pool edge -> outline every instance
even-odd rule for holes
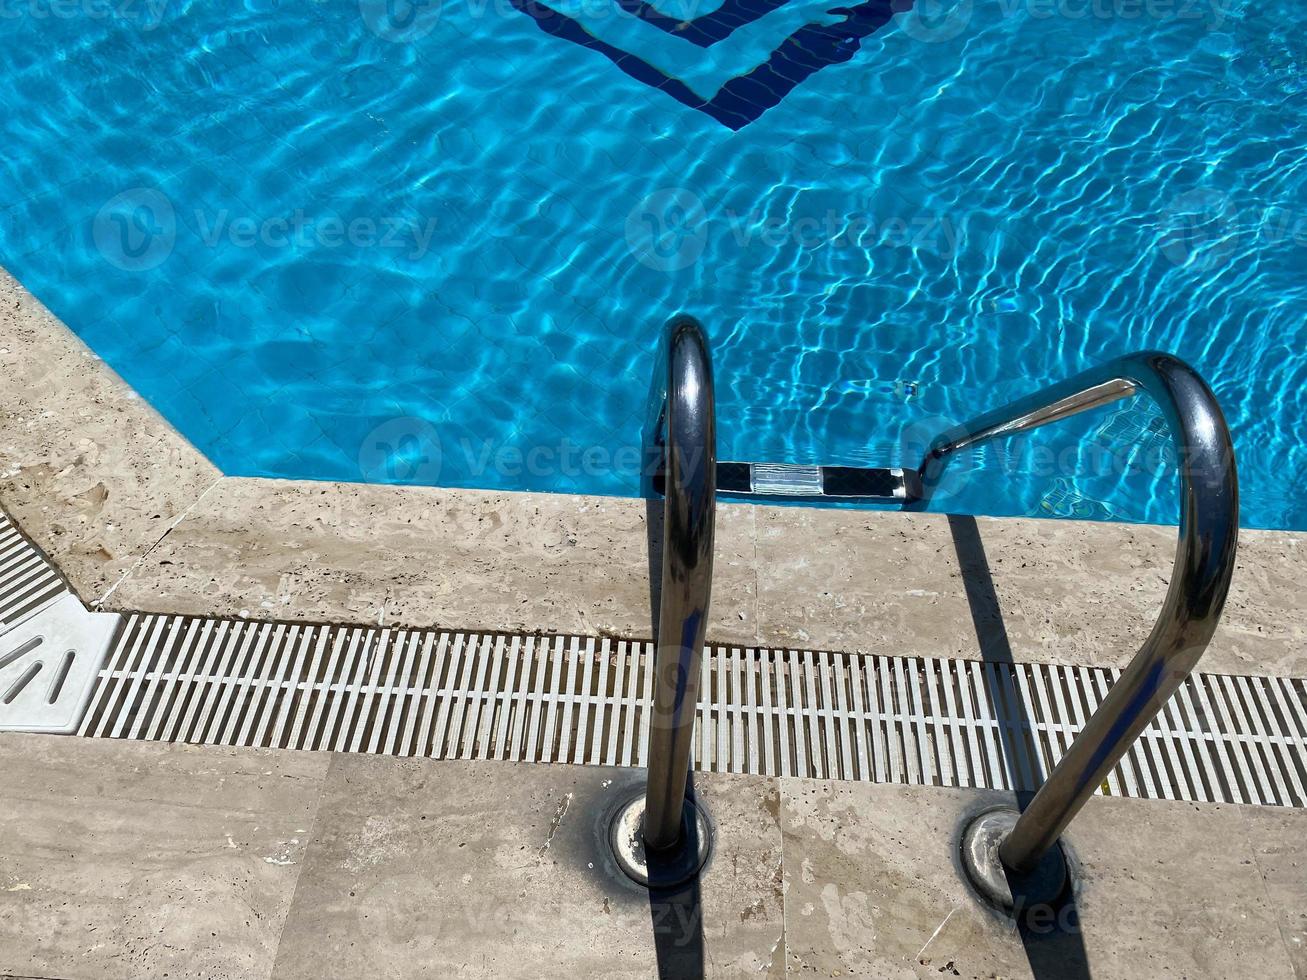
[[[315,622],[380,622],[409,626],[646,637],[651,634],[647,502],[623,498],[226,477],[14,279],[0,269],[0,327],[7,338],[0,362],[11,382],[0,394],[0,503],[58,566],[82,600],[97,608]],[[1163,594],[1176,540],[1174,527],[733,504],[720,510],[716,578],[709,637],[715,643],[930,656],[966,656],[1001,646],[1020,661],[1123,666],[1146,636]],[[1210,671],[1307,675],[1307,605],[1297,601],[1297,585],[1307,567],[1307,532],[1245,531],[1226,617],[1202,666]]]

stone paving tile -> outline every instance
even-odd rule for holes
[[[1162,606],[1174,562],[1177,531],[1172,527],[1045,519],[981,518],[935,514],[767,507],[757,509],[758,632],[764,644],[913,656],[1010,659],[1020,661],[1123,668],[1146,640]],[[1221,624],[1199,667],[1207,672],[1307,676],[1307,608],[1296,585],[1307,569],[1307,536],[1302,533],[1241,530],[1236,570]]]
[[[375,622],[380,618],[409,627],[555,632],[647,637],[652,633],[647,507],[642,500],[554,494],[521,494],[435,488],[224,478],[114,594],[113,609],[231,615],[304,621]],[[724,507],[719,515],[712,615],[715,633],[730,642],[756,646],[751,509]]]
[[[114,593],[109,609],[308,621],[389,622],[415,627],[556,632],[647,638],[652,631],[646,502],[597,497],[223,478]],[[721,644],[1124,667],[1146,638],[1162,605],[1174,555],[1175,528],[1046,520],[996,519],[735,504],[719,507],[709,641]],[[1307,566],[1307,534],[1247,531],[1242,534],[1238,566],[1226,614],[1200,666],[1208,672],[1307,675],[1307,609],[1291,585]]]
[[[1143,806],[1124,800],[1093,799],[1069,833],[1084,864],[1084,889],[1079,903],[1094,976],[1287,977],[1293,974],[1278,925],[1277,911],[1262,885],[1251,847],[1247,822],[1249,807],[1222,804],[1156,803]]]
[[[26,533],[54,559],[84,602],[97,602],[219,478],[219,471],[8,274],[0,270],[0,411],[0,502]]]
[[[1298,980],[1307,980],[1307,810],[1252,806],[1242,808],[1246,822],[1249,842],[1271,906],[1277,911],[1281,933]]]
[[[638,771],[566,766],[410,761],[338,755],[333,765],[296,899],[282,939],[275,972],[279,979],[335,977],[622,977],[679,976],[762,977],[783,975],[781,853],[774,780],[724,776],[699,777],[697,790],[718,825],[718,848],[697,889],[652,901],[614,868],[602,830],[611,807],[642,785]]]
[[[269,976],[283,922],[290,906],[329,761],[327,755],[31,735],[0,734],[0,777],[5,803],[0,809],[0,974],[95,980],[137,980],[163,977],[244,980]]]
[[[1303,977],[1307,912],[1307,810],[1094,798],[1066,835],[1081,870],[1074,911],[1021,932],[975,897],[958,874],[957,838],[968,816],[1008,798],[997,792],[720,775],[698,777],[697,790],[717,822],[717,850],[698,888],[654,900],[620,876],[608,853],[605,816],[642,781],[638,770],[282,752],[9,734],[0,736],[0,978],[290,978],[768,976],[1123,978],[1143,977]]]
[[[1080,978],[1293,976],[1276,914],[1253,860],[1243,807],[1093,799],[1066,836],[1083,869],[1074,909],[1021,933],[977,898],[960,876],[957,852],[959,832],[971,814],[1005,800],[1002,793],[782,779],[781,822],[785,848],[788,967],[791,975],[899,977],[991,977]]]

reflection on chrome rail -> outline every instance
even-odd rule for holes
[[[1031,872],[1099,785],[1193,669],[1211,639],[1224,606],[1234,568],[1239,516],[1237,472],[1229,429],[1211,389],[1193,369],[1175,357],[1161,352],[1142,352],[1123,357],[956,427],[935,440],[918,470],[925,500],[929,499],[951,457],[960,450],[994,438],[1024,432],[1119,399],[1146,392],[1157,402],[1171,431],[1180,464],[1181,507],[1177,553],[1167,596],[1150,636],[999,847],[1002,864],[1018,873]]]
[[[711,825],[695,800],[686,798],[711,587],[716,493],[715,398],[708,346],[701,326],[690,316],[678,315],[667,324],[660,346],[652,384],[644,435],[646,491],[652,497],[657,489],[664,493],[659,605],[645,793],[619,808],[610,826],[610,839],[618,865],[632,879],[655,890],[677,886],[696,878],[711,849]]]

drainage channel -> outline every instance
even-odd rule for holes
[[[600,638],[261,623],[143,614],[128,617],[97,680],[78,733],[88,736],[432,757],[626,766],[645,766],[652,681],[652,643]],[[1011,790],[1037,789],[1120,674],[1109,669],[712,646],[705,650],[694,752],[696,768],[705,771]],[[1123,797],[1307,806],[1307,687],[1298,679],[1194,674],[1099,789]]]
[[[627,766],[646,766],[653,644],[605,638],[272,623],[151,614],[116,617],[86,612],[50,562],[0,512],[0,701],[29,675],[34,635],[87,652],[77,669],[81,691],[66,683],[57,703],[38,705],[39,725],[7,716],[46,689],[44,676],[0,709],[0,729],[74,731],[85,736],[452,758]],[[704,771],[1026,791],[1037,789],[1120,674],[1110,669],[715,646],[704,650],[693,764]],[[1307,806],[1307,687],[1302,679],[1193,674],[1099,789],[1106,794],[1138,798]]]
[[[68,592],[59,574],[40,551],[30,543],[4,513],[0,510],[0,633],[31,615]]]

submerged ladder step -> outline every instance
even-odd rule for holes
[[[722,494],[745,496],[769,496],[802,499],[824,498],[897,501],[901,503],[920,499],[921,491],[918,473],[900,468],[870,468],[789,464],[736,462],[728,461],[717,463],[717,491]]]
[[[896,468],[865,468],[859,467],[719,461],[716,465],[716,492],[721,495],[743,497],[781,497],[797,500],[855,500],[909,503],[923,499],[922,486],[918,471]],[[658,495],[665,493],[665,474],[660,470],[653,477],[653,488]]]

